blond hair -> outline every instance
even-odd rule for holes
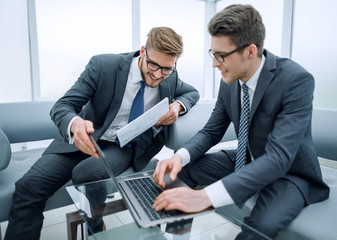
[[[164,53],[173,56],[180,57],[183,51],[183,46],[182,37],[179,35],[172,29],[168,27],[156,27],[151,29],[147,36],[148,36],[145,47],[148,49],[153,49],[162,53]]]

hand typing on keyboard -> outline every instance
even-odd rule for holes
[[[172,210],[176,209],[185,212],[190,213],[195,212],[199,212],[206,209],[212,205],[204,189],[200,190],[195,190],[188,188],[180,187],[166,190],[159,195],[154,202],[152,206],[156,211],[167,210]],[[173,182],[176,179],[177,175],[182,169],[182,156],[176,154],[169,159],[163,160],[158,162],[154,173],[153,178],[156,183],[163,188],[165,187],[164,177],[166,174],[170,174],[170,178]]]
[[[172,210],[176,209],[185,212],[190,213],[203,211],[212,205],[204,189],[200,190],[195,190],[185,187],[175,188],[166,190],[161,193],[156,199],[152,207],[157,211],[164,210],[162,209],[168,210]]]
[[[157,163],[156,168],[153,175],[153,178],[157,185],[162,186],[160,187],[165,188],[164,176],[167,174],[170,174],[170,178],[173,182],[176,178],[178,173],[181,171],[182,167],[182,159],[180,155],[176,154],[169,159],[168,159],[160,161]]]
[[[127,180],[126,183],[130,189],[132,189],[135,196],[140,204],[151,220],[155,220],[163,218],[172,216],[176,216],[180,214],[184,214],[180,211],[167,211],[163,210],[158,212],[153,209],[152,206],[156,198],[162,191],[153,181],[148,178],[137,178],[135,179]]]

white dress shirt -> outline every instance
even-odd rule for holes
[[[140,87],[140,81],[142,81],[142,76],[140,70],[138,66],[139,57],[132,58],[132,60],[125,90],[122,102],[119,110],[116,116],[108,128],[100,139],[114,142],[116,138],[116,131],[128,124],[128,121],[133,101]],[[160,101],[159,87],[152,88],[147,86],[146,85],[144,95],[144,111],[148,110]],[[72,122],[78,117],[74,117],[68,124],[67,133],[70,139],[69,143],[73,145],[74,141],[73,136],[71,136],[70,129]]]
[[[214,208],[220,207],[223,206],[234,203],[233,200],[227,191],[220,178],[220,180],[206,187],[205,188],[206,193],[208,196]],[[265,58],[262,54],[262,60],[258,69],[252,77],[246,82],[248,89],[250,107],[251,109],[253,98],[260,74],[264,65],[265,61]],[[178,154],[182,157],[182,164],[183,166],[187,165],[190,161],[190,155],[186,148],[181,148],[175,153]],[[242,104],[242,98],[243,94],[242,91],[242,87],[241,90],[241,106]],[[244,83],[240,80],[239,81],[241,86]]]
[[[105,132],[100,139],[114,142],[116,138],[116,131],[128,124],[129,117],[133,101],[137,93],[140,88],[140,83],[143,79],[139,68],[138,63],[140,57],[134,57],[131,63],[126,86],[122,102],[119,111],[107,130]],[[153,88],[146,86],[144,94],[144,112],[145,112],[154,106],[160,101],[160,97],[159,86]],[[70,131],[71,125],[77,117],[72,118],[68,125],[67,130],[68,139],[70,144],[74,144],[74,139]],[[182,102],[178,101],[185,109],[179,113],[181,114],[186,113],[186,107]]]
[[[116,116],[106,131],[100,139],[110,141],[115,141],[116,137],[116,133],[119,129],[128,124],[129,117],[133,101],[137,93],[140,88],[140,83],[142,80],[142,76],[138,66],[139,57],[135,57],[132,61],[124,94],[121,106]],[[152,88],[147,86],[146,85],[144,95],[144,113],[155,105],[160,101],[159,87]]]

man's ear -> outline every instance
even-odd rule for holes
[[[248,46],[248,56],[249,58],[254,57],[256,57],[258,52],[258,49],[256,45],[254,44],[252,44]]]
[[[142,46],[141,45],[140,54],[142,57],[145,52],[145,48],[146,47]]]

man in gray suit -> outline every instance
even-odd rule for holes
[[[109,54],[94,56],[87,65],[85,70],[71,88],[64,96],[57,101],[51,111],[51,117],[59,129],[60,135],[54,139],[43,155],[25,175],[17,183],[9,218],[9,223],[6,234],[5,239],[10,240],[28,239],[32,240],[39,239],[43,220],[42,213],[47,199],[70,179],[76,184],[108,178],[108,174],[95,148],[88,135],[91,134],[101,147],[114,174],[118,175],[131,166],[137,171],[145,167],[151,158],[161,150],[167,137],[168,126],[177,120],[178,115],[186,112],[199,100],[199,95],[196,89],[180,80],[176,70],[176,63],[183,50],[182,38],[171,29],[166,27],[152,28],[148,36],[146,45],[141,47],[140,51],[121,54]],[[158,122],[155,127],[149,129],[140,135],[139,139],[121,148],[116,137],[116,131],[128,123],[131,109],[136,95],[140,88],[144,89],[144,112],[166,97],[170,100],[169,111]],[[94,232],[101,231],[104,223],[100,220],[90,224]]]
[[[153,207],[157,210],[166,209],[178,209],[188,212],[198,212],[211,206],[219,207],[234,203],[241,208],[254,193],[260,194],[250,216],[243,221],[248,225],[273,238],[295,218],[306,205],[327,199],[329,195],[329,187],[323,182],[319,164],[311,136],[311,124],[314,78],[302,67],[291,60],[277,57],[263,48],[265,29],[260,14],[250,5],[232,5],[217,13],[211,20],[207,28],[212,36],[210,54],[213,59],[213,66],[221,71],[222,79],[215,107],[205,127],[186,143],[172,158],[158,162],[153,178],[159,185],[164,186],[163,175],[169,173],[172,180],[177,176],[193,188],[197,186],[207,186],[200,190],[181,188],[164,191],[156,200]],[[204,154],[221,140],[231,122],[233,123],[238,137],[238,150]],[[244,228],[236,239],[259,239],[253,233]]]

